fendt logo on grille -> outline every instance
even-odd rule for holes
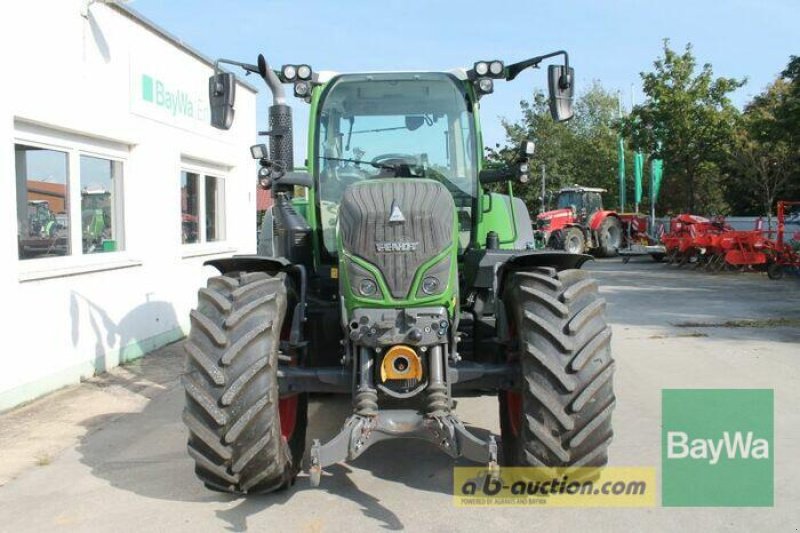
[[[411,252],[416,251],[419,243],[417,242],[376,242],[376,248],[377,252],[387,253],[396,252]]]
[[[402,212],[396,199],[392,201],[389,219],[389,223],[401,223],[405,222],[405,218]]]

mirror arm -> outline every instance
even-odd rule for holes
[[[564,50],[560,50],[532,58],[507,66],[506,71],[507,73],[506,80],[511,81],[517,77],[522,71],[530,67],[537,67],[543,60],[562,55],[564,56],[564,62],[565,70],[568,71],[569,63],[568,53]]]
[[[238,66],[247,72],[248,76],[251,73],[258,74],[265,82],[273,94],[273,104],[285,104],[285,93],[281,83],[275,72],[269,69],[268,65],[264,62],[267,67],[263,74],[258,65],[251,64],[222,58],[215,60],[214,66],[215,74],[220,73],[220,64],[224,64]]]
[[[258,66],[254,65],[240,62],[221,58],[215,61],[214,66],[215,74],[217,74],[221,71],[220,64],[226,64],[235,66],[239,66],[249,73],[259,74]]]

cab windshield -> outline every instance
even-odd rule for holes
[[[316,151],[319,186],[319,206],[324,245],[329,254],[336,254],[336,227],[339,203],[346,186],[368,179],[389,178],[394,179],[425,178],[439,181],[446,186],[453,196],[459,217],[460,245],[463,250],[469,243],[477,180],[475,137],[472,115],[459,82],[452,75],[441,73],[388,73],[382,74],[341,75],[332,81],[319,106],[319,125]]]

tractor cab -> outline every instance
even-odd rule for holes
[[[603,210],[602,193],[608,192],[604,189],[598,188],[580,187],[576,186],[571,188],[565,188],[559,191],[556,202],[556,209],[571,209],[577,217],[582,218],[590,217],[595,213]]]
[[[344,74],[333,77],[321,97],[317,115],[316,164],[312,165],[318,186],[316,207],[322,229],[324,251],[333,258],[338,254],[336,232],[340,205],[346,188],[359,186],[366,181],[383,180],[387,181],[430,180],[440,183],[452,196],[457,214],[460,249],[464,249],[470,242],[472,216],[477,198],[478,154],[475,121],[465,86],[454,75],[446,73],[382,73],[378,74]],[[398,205],[395,215],[413,207]]]

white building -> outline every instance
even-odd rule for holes
[[[240,83],[237,92],[237,119],[231,131],[219,132],[208,125],[207,86],[213,67],[211,61],[124,6],[87,0],[17,1],[5,8],[2,39],[3,89],[0,103],[0,245],[2,307],[0,311],[0,411],[139,356],[185,335],[197,290],[214,270],[201,264],[214,256],[255,252],[255,166],[246,148],[256,140],[256,93],[251,86]]]

